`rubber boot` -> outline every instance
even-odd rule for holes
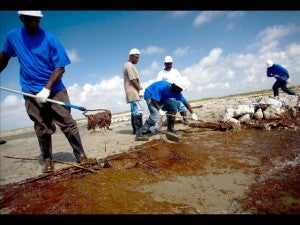
[[[69,137],[68,136],[68,140],[73,150],[73,153],[75,156],[77,163],[81,163],[82,164],[86,162],[87,161],[87,157],[86,156],[82,145],[81,140],[79,133],[80,132],[78,132],[73,135]]]
[[[43,173],[49,173],[54,171],[54,168],[52,160],[53,159],[52,150],[52,139],[51,135],[47,134],[48,135],[45,135],[38,137],[38,141],[40,148],[41,153],[44,164]]]
[[[176,130],[174,129],[175,121],[175,117],[171,116],[167,116],[168,123],[167,128],[168,131],[174,133],[176,133]]]
[[[139,116],[134,116],[134,126],[136,131],[136,135],[135,140],[138,141],[148,141],[149,139],[149,137],[144,136],[142,132],[142,126],[143,124],[142,119],[142,115],[137,115]]]
[[[136,130],[134,124],[134,116],[131,116],[131,123],[133,130],[133,134],[136,134]]]
[[[148,129],[152,126],[146,121],[148,120],[146,120],[141,129],[142,134],[149,134],[152,132]]]
[[[187,118],[187,112],[180,112],[180,113],[183,118],[183,122],[185,125],[189,125],[189,122]]]

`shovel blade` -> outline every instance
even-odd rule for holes
[[[166,135],[166,138],[171,141],[178,142],[179,142],[179,137],[178,136],[173,134],[169,132],[158,129],[157,130],[158,132]]]

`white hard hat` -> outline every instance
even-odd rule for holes
[[[129,55],[133,55],[137,54],[140,55],[140,51],[136,48],[134,48],[130,50]]]
[[[173,61],[173,60],[171,56],[167,56],[164,58],[164,62],[167,63],[172,63]]]
[[[24,15],[38,17],[43,17],[42,12],[40,11],[35,11],[32,10],[28,11],[18,11],[19,16],[20,15]]]
[[[266,64],[268,68],[273,66],[273,61],[272,60],[268,60],[267,59]]]
[[[183,77],[178,77],[175,79],[173,79],[171,83],[173,83],[177,86],[180,87],[184,92],[187,88],[187,86],[185,78],[184,80]]]

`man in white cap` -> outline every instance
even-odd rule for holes
[[[134,65],[138,63],[140,56],[140,51],[136,48],[132,48],[129,53],[129,57],[128,61],[124,64],[123,69],[124,88],[126,96],[126,102],[130,104],[131,114],[131,122],[133,130],[133,134],[136,134],[135,141],[145,141],[149,140],[149,137],[143,135],[141,130],[143,123],[143,106],[142,108],[140,93],[143,89],[141,85],[140,78],[137,70]]]
[[[19,28],[15,28],[9,32],[2,51],[0,54],[0,73],[5,69],[11,57],[17,57],[20,64],[20,84],[23,92],[36,95],[36,98],[24,96],[27,114],[34,123],[34,127],[40,148],[41,153],[44,164],[43,173],[54,172],[52,149],[52,140],[51,136],[56,130],[57,124],[68,140],[73,150],[77,163],[86,163],[88,159],[83,148],[76,121],[72,117],[70,108],[58,104],[47,102],[47,98],[64,102],[70,102],[67,90],[62,81],[62,77],[65,71],[65,66],[70,65],[70,60],[64,48],[56,36],[40,28],[40,20],[43,16],[41,11],[32,11],[18,11],[19,17],[24,26]]]
[[[164,80],[160,81],[156,81],[146,88],[144,94],[144,98],[147,104],[150,114],[148,118],[143,125],[142,131],[144,134],[149,133],[154,133],[155,129],[158,127],[158,123],[161,116],[167,116],[167,130],[176,134],[176,130],[174,129],[175,119],[177,111],[177,101],[181,101],[190,112],[193,120],[199,120],[196,114],[189,103],[181,93],[185,88],[185,82],[182,78],[178,78],[172,83]]]
[[[273,84],[272,88],[274,96],[275,97],[279,95],[279,93],[278,89],[280,88],[286,93],[290,95],[296,95],[296,93],[288,88],[287,85],[290,79],[290,77],[287,69],[278,64],[274,64],[272,60],[268,60],[266,61],[267,69],[267,76],[276,78],[276,82]]]
[[[157,81],[164,80],[165,80],[171,83],[178,78],[182,77],[177,69],[173,68],[173,58],[169,55],[164,58],[164,64],[165,68],[159,72],[156,79]],[[186,125],[190,124],[189,123],[187,118],[187,109],[183,104],[181,101],[177,101],[177,107],[178,111],[181,115],[183,118],[183,123]]]

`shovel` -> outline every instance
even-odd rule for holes
[[[165,134],[167,139],[171,141],[178,142],[179,142],[179,137],[176,135],[169,133],[171,132],[164,131],[160,129],[156,129],[156,131],[160,133]]]
[[[178,136],[166,131],[161,130],[162,122],[162,118],[164,117],[160,117],[160,121],[158,123],[159,125],[156,129],[157,132],[160,133],[165,134],[167,139],[171,141],[178,142],[179,142],[179,138]]]
[[[84,107],[73,105],[69,103],[55,100],[51,99],[46,99],[47,102],[55,103],[61,105],[71,108],[77,109],[82,111],[86,111],[88,110]],[[35,98],[36,98],[36,95],[31,94],[18,91],[17,91],[3,87],[0,86],[0,89],[19,94],[30,97]]]

